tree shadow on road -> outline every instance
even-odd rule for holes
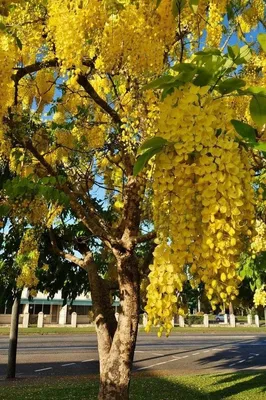
[[[213,353],[209,353],[206,357],[200,359],[196,362],[202,366],[202,370],[207,369],[211,366],[216,370],[220,370],[226,372],[223,370],[236,370],[236,372],[242,371],[247,368],[252,369],[252,367],[256,368],[266,368],[265,359],[264,354],[261,354],[261,349],[264,349],[265,342],[265,336],[261,337],[258,337],[241,342],[230,345],[229,349],[227,348],[227,344],[224,346],[220,346],[220,350]]]

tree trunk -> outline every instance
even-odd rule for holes
[[[105,338],[102,334],[101,329],[97,329],[98,337],[98,343],[100,363],[100,388],[98,398],[100,400],[129,400],[129,388],[138,328],[139,308],[139,284],[138,265],[137,260],[133,254],[129,257],[121,258],[118,263],[119,279],[120,296],[121,310],[118,321],[117,328],[112,339],[110,349],[107,348]]]
[[[12,308],[11,322],[10,331],[9,347],[8,356],[7,377],[7,379],[14,379],[16,374],[16,364],[17,348],[18,332],[19,312],[20,298],[20,294],[17,294],[14,300]]]
[[[99,400],[127,400],[129,397],[129,391],[130,379],[136,342],[138,326],[138,311],[137,309],[138,303],[132,299],[131,308],[126,316],[123,312],[120,314],[117,328],[108,357],[103,357],[100,361],[100,383]],[[98,336],[99,347],[100,347],[101,337]]]

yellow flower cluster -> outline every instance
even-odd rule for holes
[[[226,7],[228,2],[228,0],[210,0],[209,3],[209,7],[208,22],[206,25],[207,38],[207,42],[208,46],[212,47],[216,47],[219,46],[222,36],[222,25],[221,23],[223,20],[224,15],[226,11]]]
[[[64,207],[56,203],[52,203],[48,204],[43,197],[36,197],[32,199],[23,198],[25,199],[17,200],[10,204],[11,210],[11,216],[17,217],[21,221],[40,227],[51,227],[55,220],[61,213]]]
[[[263,0],[253,0],[250,2],[250,6],[244,9],[243,13],[236,18],[237,23],[239,24],[239,28],[238,33],[241,38],[244,34],[248,33],[258,25],[259,21],[264,19],[265,9],[265,4]]]
[[[88,123],[87,126],[75,126],[72,130],[71,132],[73,136],[80,144],[83,149],[95,149],[100,148],[104,145],[105,139],[105,130],[106,128],[104,124],[98,124],[100,125],[90,126]]]
[[[17,286],[21,288],[25,286],[29,288],[33,288],[37,286],[38,280],[35,274],[35,271],[38,265],[39,258],[38,243],[35,236],[34,230],[28,229],[24,234],[22,239],[20,243],[20,247],[16,259],[17,264],[20,266],[21,270],[19,277],[17,279]]]
[[[49,104],[53,99],[55,87],[55,80],[53,72],[45,69],[44,69],[37,72],[35,83],[36,87],[36,91],[35,95],[37,104],[37,110],[41,113],[45,104]]]
[[[29,110],[32,108],[33,101],[36,95],[36,88],[35,81],[31,78],[26,77],[20,81],[19,86],[18,95],[19,93],[19,103],[22,104],[22,109]]]
[[[21,221],[26,221],[33,225],[40,225],[44,224],[45,226],[46,217],[49,211],[48,206],[45,200],[39,197],[35,197],[34,199],[29,199],[19,200],[15,201],[12,205],[11,215],[17,217]]]
[[[161,114],[158,125],[158,136],[165,138],[171,143],[156,158],[153,188],[154,192],[153,212],[158,245],[154,253],[154,260],[149,277],[150,281],[147,293],[147,310],[149,317],[148,329],[153,324],[161,323],[160,333],[165,329],[168,334],[172,325],[172,318],[177,309],[177,294],[182,291],[183,283],[187,278],[184,270],[189,266],[189,275],[196,285],[201,281],[205,283],[205,289],[214,309],[217,304],[233,300],[238,293],[237,258],[242,247],[243,237],[250,234],[250,229],[254,215],[254,194],[250,183],[253,175],[246,152],[236,141],[231,123],[232,113],[223,99],[214,99],[208,93],[209,87],[198,87],[188,84],[167,97],[161,105]]]
[[[265,285],[263,285],[260,289],[256,289],[253,300],[256,308],[261,305],[261,306],[266,307],[266,296]]]
[[[70,154],[74,147],[74,139],[72,135],[69,131],[61,129],[57,129],[55,133],[55,137],[56,141],[55,149],[48,155],[48,159],[51,158],[51,162],[52,166],[54,164],[53,159],[58,161],[59,163],[63,163],[67,164],[69,160]]]
[[[56,202],[55,204],[51,204],[49,208],[48,212],[45,219],[46,219],[45,224],[47,228],[50,228],[57,218],[62,212],[63,210],[63,206],[59,205]]]
[[[167,47],[171,45],[174,41],[175,35],[175,21],[172,12],[170,0],[163,0],[157,10],[154,10],[155,2],[154,4],[144,1],[134,4],[129,4],[119,13],[115,14],[111,14],[105,24],[101,40],[100,55],[96,62],[96,66],[100,71],[116,73],[121,70],[126,70],[129,75],[135,76],[144,73],[158,73],[162,70],[164,63],[164,53]]]
[[[41,54],[43,56],[46,52],[43,46],[45,42],[44,26],[45,26],[46,9],[43,0],[32,0],[22,1],[20,0],[15,2],[15,7],[13,4],[12,10],[6,20],[7,25],[9,25],[11,30],[19,39],[22,44],[22,48],[19,52],[20,61],[25,65],[30,64],[35,62],[37,57]]]
[[[100,35],[107,18],[104,4],[98,0],[59,0],[57,1],[49,0],[47,5],[49,16],[47,28],[48,38],[55,45],[57,56],[62,65],[62,71],[66,71],[74,66],[81,69],[83,57],[93,58],[94,57]]]
[[[0,161],[4,160],[2,159],[8,160],[10,156],[11,150],[11,143],[10,139],[6,137],[4,129],[0,127]]]
[[[251,246],[252,253],[255,255],[256,254],[263,251],[266,251],[266,225],[264,221],[260,220],[256,220],[255,229],[255,234],[252,241]]]
[[[14,40],[11,40],[9,35],[5,34],[4,32],[0,30],[0,66],[1,64],[0,73],[0,122],[7,111],[8,107],[12,106],[14,99],[14,84],[11,78],[13,72],[13,68],[15,65],[16,49],[15,45]]]

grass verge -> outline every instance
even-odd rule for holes
[[[173,334],[179,334],[181,335],[190,333],[191,334],[217,334],[221,335],[224,334],[228,335],[241,334],[259,334],[257,333],[266,334],[266,329],[264,326],[260,328],[252,327],[242,327],[240,326],[235,328],[227,327],[221,325],[219,326],[206,328],[202,327],[187,327],[183,328],[175,327],[172,331]],[[40,335],[57,334],[61,335],[66,334],[76,334],[95,333],[95,329],[94,325],[89,327],[80,327],[76,328],[66,327],[50,327],[38,328],[34,327],[24,328],[19,328],[19,335],[29,335],[36,334]],[[0,327],[0,335],[9,335],[9,327]],[[152,328],[150,333],[156,334],[158,329]],[[144,328],[140,327],[138,332],[144,332]]]
[[[133,376],[131,387],[131,392],[130,399],[139,400],[149,399],[156,400],[220,400],[224,399],[231,400],[252,400],[250,399],[262,400],[266,400],[266,372],[241,372],[232,374],[212,375],[182,376],[178,377],[174,376]],[[96,378],[76,377],[65,377],[63,378],[43,378],[36,381],[20,380],[13,382],[4,383],[0,390],[1,395],[1,400],[25,400],[29,399],[40,400],[45,400],[49,399],[58,400],[97,400],[98,382]]]
[[[94,325],[89,327],[81,327],[77,328],[65,327],[49,327],[39,328],[35,327],[23,328],[19,328],[19,335],[28,335],[37,334],[41,335],[56,334],[74,334],[91,333],[95,333],[95,329]],[[9,335],[9,327],[1,327],[0,330],[0,335]]]

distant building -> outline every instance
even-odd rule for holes
[[[52,299],[47,294],[40,292],[33,298],[29,298],[29,292],[27,288],[22,291],[20,310],[20,314],[29,313],[29,324],[37,324],[38,312],[44,312],[44,324],[55,325],[63,325],[70,324],[72,311],[77,313],[77,324],[82,325],[93,323],[92,302],[90,293],[77,296],[75,300],[66,302],[68,303],[63,306],[62,291],[58,291]],[[5,308],[4,314],[0,314],[0,324],[10,324],[10,314],[11,310]],[[118,298],[115,298],[113,303],[116,313],[120,303]],[[22,315],[20,315],[20,324],[22,320]]]

